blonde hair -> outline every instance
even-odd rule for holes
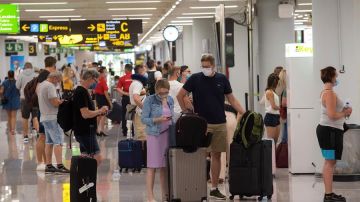
[[[279,76],[279,85],[280,85],[286,86],[286,70],[284,69],[280,71]]]
[[[63,71],[63,77],[68,77],[69,79],[71,75],[70,74],[72,70],[70,67],[66,67]]]

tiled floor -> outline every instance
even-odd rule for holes
[[[19,202],[66,202],[70,201],[69,196],[69,176],[50,175],[46,175],[42,172],[36,172],[35,137],[28,144],[24,144],[21,135],[9,136],[6,133],[6,125],[4,112],[0,112],[1,121],[0,124],[0,202],[6,201]],[[105,158],[105,160],[98,170],[98,180],[97,189],[98,201],[107,202],[138,202],[145,201],[146,197],[145,186],[145,170],[140,173],[133,174],[129,173],[121,174],[120,178],[116,179],[115,174],[117,159],[117,140],[118,126],[110,126],[109,137],[98,139],[100,144],[102,154]],[[317,179],[312,175],[307,175],[293,176],[288,174],[287,169],[278,169],[276,177],[274,181],[274,195],[272,201],[285,202],[318,202],[322,201],[323,187],[321,179]],[[351,183],[335,183],[335,191],[346,196],[349,202],[360,202],[360,182],[353,182]],[[71,153],[67,148],[68,144],[64,144],[64,162],[68,166]],[[157,197],[159,198],[159,184],[157,179],[155,188]],[[21,122],[18,122],[18,132],[21,131]],[[227,186],[220,187],[224,192],[227,191]],[[255,201],[256,197],[246,200]],[[68,142],[69,138],[64,138]],[[73,146],[77,147],[76,142]]]

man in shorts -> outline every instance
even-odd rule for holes
[[[97,160],[97,165],[99,166],[101,162],[101,158],[100,151],[98,143],[96,139],[97,119],[98,116],[102,116],[106,114],[108,110],[108,106],[104,106],[97,110],[96,111],[94,103],[92,100],[88,90],[90,86],[97,82],[97,80],[99,77],[99,73],[95,70],[85,70],[82,75],[81,84],[75,89],[73,97],[74,134],[76,139],[80,145],[80,150],[83,155],[90,156]]]
[[[218,188],[219,179],[221,167],[221,152],[227,152],[227,137],[226,118],[224,106],[225,98],[226,97],[231,105],[238,113],[242,114],[245,112],[238,100],[234,97],[230,83],[225,75],[215,72],[215,58],[211,55],[203,55],[201,59],[202,72],[194,74],[190,77],[179,92],[177,98],[183,111],[194,111],[207,120],[208,124],[208,131],[213,134],[211,145],[208,149],[211,155],[211,179],[212,187],[210,193],[210,197],[219,200],[225,200],[226,196],[221,193]],[[184,100],[188,93],[192,92],[193,98],[193,107],[186,106]]]

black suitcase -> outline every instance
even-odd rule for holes
[[[122,120],[122,108],[120,104],[116,102],[113,102],[113,107],[109,113],[107,114],[107,118],[111,120],[112,121],[114,121],[120,123]]]
[[[262,140],[262,141],[251,146],[247,149],[240,143],[233,142],[230,146],[230,154],[229,177],[229,190],[231,195],[229,199],[233,200],[235,195],[239,195],[241,199],[245,196],[259,196],[260,201],[265,195],[269,199],[271,199],[273,192],[272,160],[272,142],[269,140]]]
[[[96,189],[97,167],[97,161],[92,158],[80,156],[73,156],[71,160],[70,177],[70,194],[71,202],[97,202]]]

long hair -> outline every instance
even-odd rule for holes
[[[275,73],[271,73],[273,74],[270,74],[267,81],[267,85],[266,90],[275,90],[278,84],[279,78],[277,74]]]

